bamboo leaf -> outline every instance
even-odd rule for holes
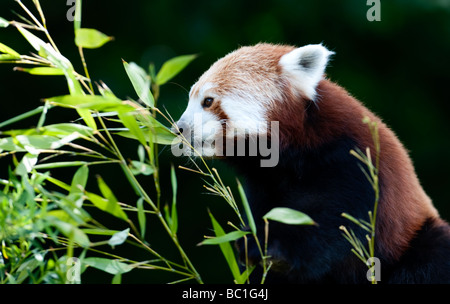
[[[87,109],[77,109],[77,112],[78,114],[83,120],[86,124],[86,125],[95,130],[97,130],[97,126],[93,117],[92,116],[91,112]]]
[[[106,211],[113,215],[123,219],[128,220],[127,216],[118,203],[117,199],[111,190],[100,176],[97,176],[98,184],[100,190],[102,194],[107,200],[108,202],[107,207],[105,211]]]
[[[75,133],[79,134],[79,136],[84,136],[89,137],[93,135],[93,130],[86,126],[80,124],[70,123],[63,123],[59,124],[48,125],[40,128],[22,129],[11,130],[7,131],[3,131],[2,134],[13,136],[28,135],[26,136],[34,135],[49,136],[61,138],[71,135]]]
[[[145,238],[146,226],[146,218],[144,206],[144,198],[142,197],[140,198],[139,198],[137,202],[138,216],[138,220],[140,228],[140,233],[142,238]]]
[[[126,273],[132,270],[133,269],[132,265],[127,264],[116,260],[114,260],[103,258],[92,257],[90,258],[86,258],[83,260],[83,264],[90,266],[108,273],[114,275],[116,275]]]
[[[114,97],[108,96],[108,97],[97,95],[64,95],[55,97],[45,98],[51,103],[60,106],[70,107],[74,107],[79,109],[101,111],[130,111],[134,109],[133,107],[124,103],[119,99]]]
[[[80,229],[74,225],[70,224],[71,223],[64,222],[55,218],[51,218],[51,223],[62,233],[67,237],[77,243],[84,248],[89,247],[90,243],[88,236]]]
[[[80,124],[72,123],[62,123],[58,124],[48,125],[42,128],[43,132],[45,135],[54,136],[60,136],[69,135],[75,133],[75,132],[83,136],[89,137],[93,135],[94,131],[92,128]]]
[[[152,141],[155,143],[165,145],[170,145],[174,144],[179,143],[179,139],[175,136],[172,135],[168,133],[157,133],[156,136],[152,136],[150,139],[150,135],[146,132],[145,134],[144,132],[145,139],[150,142]],[[117,135],[128,138],[133,139],[138,139],[135,135],[128,131],[123,131],[116,133]]]
[[[5,61],[7,62],[12,60],[16,60],[18,58],[14,56],[9,54],[0,54],[0,61]]]
[[[182,55],[184,56],[179,56],[171,59],[165,62],[158,73],[156,77],[156,82],[158,85],[162,85],[166,83],[178,74],[192,61],[198,56],[196,55]]]
[[[93,228],[95,229],[84,228],[86,229],[81,229],[84,233],[94,235],[112,236],[115,234],[120,232],[121,231],[106,229],[101,229]]]
[[[89,174],[89,169],[87,165],[83,165],[78,169],[74,175],[73,180],[72,178],[71,188],[70,192],[72,193],[83,192],[86,186]]]
[[[209,238],[205,240],[198,244],[199,245],[215,245],[234,241],[241,238],[246,235],[250,233],[251,232],[245,231],[235,231],[228,233],[219,237]]]
[[[129,166],[131,171],[134,174],[132,175],[137,175],[141,174],[147,176],[153,174],[154,170],[151,166],[145,163],[137,161],[131,161]]]
[[[110,37],[99,31],[95,29],[85,28],[80,28],[75,30],[75,44],[79,47],[93,49],[98,48],[102,46],[113,39]]]
[[[113,280],[112,278],[111,284],[121,284],[122,280],[122,275],[123,274],[119,273],[115,275],[114,274]]]
[[[104,211],[127,222],[128,218],[126,214],[119,205],[118,201],[110,189],[106,184],[101,177],[98,177],[98,185],[104,197],[98,195],[90,192],[86,192],[86,195],[91,202],[99,209]]]
[[[11,48],[2,43],[0,43],[0,52],[10,55],[12,58],[10,59],[20,59],[20,54]]]
[[[31,171],[37,162],[38,158],[38,156],[33,154],[28,153],[24,155],[18,166],[17,166],[15,171],[17,175],[23,175],[31,172]]]
[[[17,67],[19,68],[15,68],[15,70],[28,73],[32,75],[50,76],[54,76],[65,75],[63,70],[59,69],[60,68],[46,67],[27,68],[23,68]]]
[[[120,111],[118,114],[119,118],[124,126],[135,136],[142,145],[146,145],[146,138],[142,130],[139,126],[134,116],[131,112],[125,112]]]
[[[4,150],[9,151],[24,152],[26,151],[32,154],[38,154],[42,150],[55,150],[72,141],[80,137],[79,133],[73,133],[73,134],[60,138],[54,136],[40,135],[21,135],[10,137],[0,139],[0,151]]]
[[[256,231],[257,233],[255,222],[252,214],[251,209],[249,204],[244,190],[238,179],[237,181],[238,185],[238,189],[241,199],[243,205],[246,213],[248,223],[251,230],[254,235],[256,235]]]
[[[154,98],[150,90],[150,79],[146,72],[139,66],[135,63],[132,62],[130,63],[123,61],[123,64],[127,74],[133,86],[135,91],[141,100],[150,107],[153,108],[155,103]]]
[[[233,275],[234,279],[239,279],[241,275],[240,272],[239,267],[236,260],[235,254],[231,245],[228,241],[224,243],[220,243],[219,246]],[[213,216],[212,213],[209,213],[212,223],[213,227],[216,237],[220,237],[225,235],[225,233],[223,229]]]
[[[46,49],[46,43],[41,39],[36,36],[21,26],[17,24],[15,25],[19,31],[30,44],[36,51],[40,52],[42,48]]]
[[[277,207],[268,212],[263,218],[291,225],[315,225],[314,221],[307,215],[299,211],[293,209],[282,207]]]
[[[172,193],[172,197],[171,218],[171,229],[172,233],[176,234],[177,233],[178,225],[178,218],[176,205],[177,199],[177,180],[174,165],[173,167],[173,163],[171,166],[171,175]]]
[[[66,79],[70,94],[73,96],[83,96],[84,92],[74,73],[74,69],[70,61],[58,52],[54,50],[50,44],[46,43],[36,36],[25,29],[19,25],[15,25],[21,33],[33,47],[34,49],[38,51],[41,56],[46,58],[58,68],[63,71]],[[80,108],[76,110],[80,116],[85,122],[88,126],[97,131],[97,127],[91,113],[86,109],[82,109]]]
[[[108,242],[109,245],[113,247],[119,245],[123,244],[126,240],[128,238],[129,232],[130,229],[128,228],[126,229],[118,232],[113,235]]]
[[[1,17],[0,18],[0,28],[5,28],[9,26],[9,22],[5,19]]]
[[[235,279],[237,284],[244,284],[247,280],[250,275],[256,267],[256,265],[253,265],[251,266],[245,270],[243,272],[239,278],[237,279]]]
[[[39,107],[16,116],[1,123],[0,124],[0,128],[2,128],[13,123],[17,122],[22,120],[33,116],[39,114],[43,112],[45,108],[44,106],[39,106]]]

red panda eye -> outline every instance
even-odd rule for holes
[[[210,97],[208,97],[204,99],[202,105],[205,108],[207,108],[211,106],[214,100],[214,98]]]

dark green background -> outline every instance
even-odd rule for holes
[[[100,1],[84,0],[82,26],[95,28],[115,37],[114,41],[97,50],[86,50],[86,56],[92,78],[97,81],[102,80],[121,98],[136,97],[124,71],[121,59],[136,62],[145,68],[153,61],[158,68],[166,60],[177,55],[197,53],[201,56],[162,90],[159,105],[167,108],[174,118],[178,118],[186,105],[189,87],[216,60],[239,46],[267,42],[299,45],[322,43],[336,53],[327,70],[328,76],[341,85],[381,117],[394,130],[410,152],[421,182],[444,218],[450,221],[449,190],[450,186],[449,137],[448,116],[450,112],[449,84],[450,52],[450,0],[381,0],[381,22],[370,22],[365,18],[368,7],[365,0],[292,1],[288,0],[236,1],[184,1],[180,0],[118,1]],[[230,277],[217,247],[195,247],[205,234],[211,234],[207,208],[219,217],[235,220],[224,201],[204,193],[200,177],[188,172],[177,171],[179,180],[180,238],[206,282],[229,282]],[[68,93],[63,78],[32,76],[12,71],[11,65],[0,65],[0,121],[37,107],[42,98]],[[75,65],[80,73],[82,69],[73,40],[73,24],[66,19],[67,1],[41,0],[42,6],[47,15],[49,30],[60,49]],[[118,167],[96,169],[115,190],[122,201],[133,203],[136,199],[122,177]],[[169,163],[189,165],[188,159],[173,159],[168,148],[161,152],[164,200],[170,201]],[[12,27],[0,30],[0,40],[25,55],[32,49]],[[123,282],[157,282],[166,280],[165,274],[148,271],[137,271],[123,276]],[[22,14],[20,7],[12,0],[1,0],[0,17],[14,19],[13,10]],[[54,110],[49,116],[49,122],[63,122],[75,118],[71,111]],[[152,237],[160,233],[158,226],[151,223],[148,231],[150,244],[164,247],[167,240]],[[235,186],[234,174],[217,160],[211,165],[218,168],[228,184]],[[86,277],[86,282],[109,282],[112,277],[93,271],[91,276]],[[120,140],[121,145],[131,157],[136,158],[136,148],[130,140]],[[121,252],[119,247],[116,252],[134,256],[138,259],[149,259],[148,255],[135,252]],[[28,127],[37,123],[35,118],[13,127]],[[6,162],[2,159],[0,177],[6,178]],[[68,169],[60,173],[63,179]],[[31,7],[31,1],[23,0]],[[171,246],[166,253],[170,255]]]

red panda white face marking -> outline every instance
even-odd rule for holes
[[[184,130],[183,135],[189,135],[192,144],[202,144],[201,154],[207,156],[220,156],[224,155],[223,151],[218,151],[217,142],[224,139],[237,139],[249,136],[266,136],[271,131],[267,128],[270,123],[268,113],[282,107],[286,100],[287,96],[294,96],[301,103],[303,98],[314,100],[316,93],[316,86],[322,78],[329,57],[332,53],[321,45],[310,45],[298,48],[289,46],[265,44],[260,44],[250,47],[243,47],[221,58],[210,67],[191,88],[188,105],[177,124]],[[210,143],[217,140],[215,144]]]

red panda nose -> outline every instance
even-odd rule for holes
[[[186,123],[183,122],[183,121],[179,121],[175,123],[173,127],[172,125],[171,131],[177,135],[179,135],[178,136],[182,134],[186,131],[188,130]]]

